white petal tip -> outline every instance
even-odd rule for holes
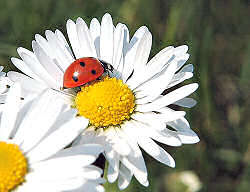
[[[182,135],[179,135],[180,138],[182,143],[185,144],[194,144],[199,142],[200,140],[198,136],[194,133],[191,134],[193,135],[184,135],[186,134]]]
[[[105,13],[103,17],[104,18],[108,17],[111,18],[112,18],[110,14],[109,13]]]
[[[199,85],[198,83],[194,83],[190,85],[193,86],[194,91],[196,91],[198,89]]]
[[[183,46],[179,46],[188,51],[189,47],[186,45],[181,45]]]
[[[117,177],[113,175],[108,175],[107,178],[109,182],[110,183],[114,183],[116,181]]]
[[[199,84],[197,83],[193,83],[193,85],[197,86],[198,89]]]
[[[16,62],[14,61],[18,59],[14,57],[11,57],[10,59],[12,63]]]
[[[96,187],[96,191],[101,192],[105,192],[105,190],[103,186],[100,185]]]
[[[35,45],[36,47],[37,43],[35,40],[32,40],[32,46],[33,50]]]
[[[195,101],[194,99],[192,105],[191,105],[187,108],[191,108],[194,107],[197,103],[196,99]]]
[[[172,168],[175,168],[176,164],[175,166],[175,161],[172,162],[168,165]]]
[[[24,48],[20,47],[18,47],[17,50],[18,53],[22,51]]]
[[[149,31],[147,27],[148,26],[142,26],[137,30],[140,31],[138,30],[143,30],[146,31],[144,32]]]
[[[200,140],[198,136],[194,137],[193,136],[192,141],[191,139],[189,143],[185,143],[187,144],[194,144],[199,142]]]
[[[149,183],[147,179],[146,181],[142,183],[144,185],[142,186],[148,187],[149,185]]]
[[[188,50],[188,46],[186,45],[182,45],[180,46],[179,46],[175,48],[177,52],[178,51],[181,51],[181,53],[186,53]]]
[[[35,39],[40,38],[42,36],[39,34],[35,34]]]
[[[45,33],[46,36],[50,34],[52,34],[54,33],[50,30],[46,30]]]
[[[80,17],[78,17],[76,21],[77,23],[80,22],[84,22],[85,23],[83,19]]]
[[[73,24],[75,24],[73,20],[69,19],[68,19],[66,23],[66,26]]]
[[[94,18],[90,21],[93,22],[98,22],[98,19],[96,18]]]
[[[120,190],[123,190],[127,188],[130,183],[129,182],[125,182],[121,184],[118,183],[118,186]]]

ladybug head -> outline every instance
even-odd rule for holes
[[[105,72],[110,72],[108,71],[113,72],[114,68],[112,65],[102,60],[99,60],[101,63],[103,67]]]

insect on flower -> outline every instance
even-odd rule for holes
[[[63,83],[63,87],[66,88],[73,88],[78,87],[95,80],[102,76],[104,74],[109,71],[112,72],[113,70],[113,66],[101,60],[99,60],[93,57],[86,57],[75,60],[68,68],[67,68],[64,74]]]

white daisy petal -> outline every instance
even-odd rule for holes
[[[13,143],[14,141],[17,145],[18,144],[14,138],[16,138],[16,134],[20,127],[21,122],[26,118],[26,115],[30,109],[31,105],[32,106],[34,99],[34,97],[32,96],[28,97],[26,97],[24,101],[23,99],[21,102],[21,106],[19,111],[17,115],[15,126],[11,133],[10,138],[13,138]]]
[[[88,165],[90,166],[85,166],[82,171],[86,173],[87,173],[89,174],[84,174],[84,177],[87,179],[94,180],[100,178],[102,173],[103,173],[103,170],[99,168],[92,165]]]
[[[112,19],[110,14],[106,13],[103,17],[102,19],[101,26],[100,43],[100,58],[106,62],[111,64],[113,60],[114,38],[114,28]]]
[[[24,192],[31,191],[36,191],[41,192],[43,191],[54,192],[69,191],[67,190],[74,191],[75,191],[76,188],[80,188],[86,181],[85,181],[81,178],[77,178],[61,180],[55,180],[57,181],[49,180],[50,181],[46,180],[39,179],[41,180],[35,179],[40,176],[33,177],[35,176],[32,175],[27,178],[27,185],[26,183],[18,188],[18,192],[19,192],[19,190]],[[37,188],[38,184],[40,186],[39,189]]]
[[[116,153],[115,152],[114,159],[114,163],[113,165],[109,165],[108,168],[107,177],[109,182],[111,183],[115,182],[118,177],[119,173],[119,161],[120,163],[119,155]]]
[[[186,45],[182,45],[175,48],[175,53],[178,57],[178,55],[182,55],[182,54],[187,52],[188,50],[188,46]]]
[[[176,63],[173,63],[163,71],[160,76],[149,81],[138,87],[138,93],[139,91],[141,95],[145,95],[147,97],[142,98],[140,102],[148,102],[152,101],[156,98],[165,90],[167,86],[170,82],[173,77],[176,70]]]
[[[84,191],[93,192],[103,192],[105,191],[103,186],[99,185],[95,184],[97,183],[91,182],[86,182],[81,186],[82,187],[78,189],[71,192],[80,192]]]
[[[124,32],[124,36],[123,47],[123,51],[124,57],[126,55],[129,49],[129,45],[130,37],[128,27],[124,24],[123,23]]]
[[[161,113],[156,115],[157,117],[155,118],[160,119],[164,122],[171,122],[179,119],[185,116],[186,113],[183,111],[175,111],[169,108],[165,107],[166,108],[162,108],[157,111]]]
[[[174,121],[166,123],[176,129],[178,131],[191,131],[190,125],[189,124],[187,120],[183,117],[183,118],[178,119]]]
[[[122,74],[122,78],[125,83],[133,71],[134,67],[134,63],[136,59],[136,54],[138,49],[142,47],[140,46],[143,39],[147,33],[148,31],[147,27],[143,26],[136,31],[129,44],[128,50],[126,54],[125,60],[124,67]]]
[[[131,180],[133,175],[131,171],[126,167],[122,164],[121,163],[119,172],[120,176],[119,174],[118,185],[119,189],[122,190],[126,188],[127,188],[127,187],[129,184]]]
[[[115,155],[116,157],[116,152],[114,149],[113,151],[112,144],[108,143],[109,144],[106,144],[105,148],[104,146],[105,154],[104,152],[105,157],[109,163],[109,166],[114,167],[112,168],[116,167],[116,162]],[[104,143],[103,141],[102,145]]]
[[[6,76],[6,73],[4,72],[0,72],[0,78],[2,78]]]
[[[38,45],[39,43],[39,45],[47,55],[48,56],[52,57],[50,58],[52,59],[56,58],[55,57],[53,50],[50,46],[48,42],[45,38],[38,34],[35,35],[35,40]]]
[[[16,135],[14,139],[20,144],[21,143],[22,143],[22,147],[25,152],[29,151],[33,146],[39,142],[46,133],[52,124],[54,123],[63,107],[62,102],[63,104],[63,100],[57,97],[61,97],[56,92],[51,90],[48,90],[45,92],[32,103],[31,109],[22,122]],[[50,101],[54,101],[53,103]],[[32,135],[32,137],[29,136]]]
[[[177,120],[172,122],[168,122],[167,124],[178,131],[178,135],[181,140],[182,140],[182,143],[195,143],[199,142],[199,138],[196,133],[193,130],[192,131],[188,122],[185,118],[181,118]]]
[[[18,84],[14,84],[10,89],[8,93],[8,96],[5,102],[4,108],[3,109],[3,113],[1,117],[0,132],[0,140],[4,140],[8,139],[11,133],[14,128],[16,118],[20,107],[21,101],[21,89],[19,84],[17,83]]]
[[[6,100],[7,95],[0,95],[0,104],[4,104]],[[0,106],[4,106],[5,105],[0,105]],[[0,111],[2,111],[1,109]]]
[[[141,39],[138,40],[138,46],[136,50],[136,54],[134,60],[134,71],[132,77],[127,81],[128,85],[130,81],[135,81],[137,77],[144,76],[145,69],[149,56],[152,44],[152,36],[150,32],[146,29],[145,28],[145,32],[141,38]],[[131,43],[133,39],[134,38],[132,38]]]
[[[60,36],[61,40],[58,38],[56,34],[49,30],[46,30],[45,34],[49,44],[52,49],[52,50],[51,54],[47,54],[50,55],[52,59],[53,58],[54,65],[55,65],[62,71],[60,72],[64,72],[67,68],[74,60],[74,58],[70,52],[69,49],[68,45],[64,42],[66,41],[64,37],[62,35]],[[60,34],[58,31],[57,29],[57,33]]]
[[[97,158],[91,155],[70,155],[72,156],[67,156],[58,158],[54,158],[36,163],[32,164],[31,168],[38,171],[38,170],[42,172],[42,171],[46,172],[46,170],[54,169],[61,169],[62,167],[62,165],[72,165],[70,166],[64,167],[66,173],[67,171],[71,173],[73,169],[79,169],[82,167],[92,164],[96,159]]]
[[[176,74],[175,74],[170,83],[164,88],[167,88],[165,89],[170,88],[186,80],[187,79],[191,78],[193,77],[193,73],[189,72],[180,72]]]
[[[78,18],[76,21],[76,25],[78,37],[81,51],[81,57],[97,57],[96,51],[95,50],[94,43],[91,36],[88,28],[86,24],[82,18]]]
[[[59,70],[61,69],[55,64],[54,63],[43,50],[36,41],[33,41],[32,43],[32,47],[34,52],[36,56],[39,60],[40,62],[47,71],[49,74],[53,74],[52,78],[57,82],[58,82],[59,86],[63,84],[63,71]]]
[[[26,97],[28,95],[36,95],[40,93],[48,87],[43,83],[35,80],[27,76],[17,72],[11,71],[7,73],[7,75],[11,81],[16,82],[18,82],[20,84],[22,91],[22,97]]]
[[[19,54],[24,61],[27,66],[28,67],[37,75],[39,75],[44,82],[50,87],[58,87],[58,85],[43,67],[39,62],[33,53],[29,51],[22,48],[18,48],[18,50]]]
[[[191,98],[184,98],[180,100],[179,100],[174,103],[173,104],[183,107],[191,108],[195,106],[197,103],[197,101]]]
[[[181,72],[189,72],[193,73],[194,67],[192,64],[188,64],[184,66],[180,71]]]
[[[76,24],[71,20],[68,20],[67,23],[66,28],[67,26],[67,32],[72,48],[74,52],[74,54],[77,59],[80,58],[81,58],[82,53],[81,52],[81,48],[80,43],[78,37]]]
[[[183,55],[176,57],[179,59],[178,64],[177,71],[184,65],[189,58],[190,55],[188,54],[183,54]]]
[[[54,154],[53,158],[62,157],[73,155],[92,155],[92,156],[97,158],[102,151],[103,153],[103,147],[101,145],[95,144],[85,144],[83,145],[79,145],[71,147],[72,148],[65,149],[59,152],[55,155]]]
[[[112,137],[112,148],[116,150],[118,154],[123,155],[128,155],[130,153],[130,149],[127,143],[124,138],[122,138],[119,134],[119,129],[111,128],[109,128],[109,129],[105,135],[107,138],[108,141],[110,137],[111,139]]]
[[[123,49],[124,33],[124,25],[119,23],[116,27],[114,31],[114,51],[112,64],[115,69],[118,69],[119,66],[121,61],[123,58]]]
[[[178,136],[183,144],[191,144],[198,143],[200,140],[196,133],[192,131],[185,132],[179,131],[178,132]]]
[[[195,91],[198,87],[198,84],[196,83],[192,83],[194,84],[190,84],[177,89],[158,99],[154,101],[151,103],[143,105],[139,105],[137,106],[137,110],[141,112],[152,111],[159,109],[165,106],[167,106],[189,95]]]
[[[160,162],[167,165],[171,167],[175,167],[175,162],[173,158],[164,150],[153,141],[149,138],[145,137],[144,138],[140,138],[138,141],[138,143],[142,149],[143,149],[150,155]]]
[[[156,75],[155,74],[161,71],[158,70],[160,70],[167,64],[169,63],[167,63],[172,57],[173,59],[174,52],[174,48],[173,46],[169,46],[163,49],[158,53],[148,62],[147,67],[154,71],[152,71],[152,75]]]
[[[169,133],[166,130],[166,124],[164,129],[159,129],[154,126],[157,126],[153,124],[149,125],[146,125],[142,122],[137,122],[134,124],[136,128],[137,127],[139,134],[143,136],[141,137],[146,137],[151,138],[161,143],[168,144],[166,145],[173,146],[179,146],[182,144],[180,139],[177,135]]]
[[[149,80],[153,77],[155,76],[167,67],[170,61],[173,61],[174,57],[175,59],[174,52],[174,47],[170,46],[171,47],[167,47],[162,50],[155,56],[150,60],[146,66],[143,76],[135,76],[133,81],[128,82],[128,85],[132,88],[130,89],[134,89],[144,82],[148,81]]]
[[[76,167],[75,168],[73,164],[80,164],[80,160],[84,159],[74,156],[72,160],[72,158],[69,160],[65,160],[65,157],[63,160],[59,159],[55,159],[55,162],[51,162],[51,160],[46,161],[46,163],[40,163],[39,165],[33,166],[32,167],[33,171],[34,169],[33,173],[30,173],[29,177],[43,178],[40,180],[50,181],[56,178],[58,181],[62,180],[71,179],[69,178],[80,176],[82,173],[83,175],[83,170],[79,167],[81,166]],[[62,167],[66,165],[68,165],[66,163],[71,166],[68,166],[72,168],[71,169]],[[77,157],[77,161],[76,159]]]
[[[123,157],[121,158],[121,162],[129,169],[130,169],[136,178],[143,186],[147,187],[149,184],[148,180],[147,179],[147,171],[145,163],[143,158],[142,155],[137,157],[133,156],[135,155],[130,155],[127,157]]]
[[[99,22],[96,18],[93,18],[91,21],[90,26],[90,30],[89,28],[91,36],[94,43],[97,55],[97,57],[100,57],[100,36],[101,26]]]
[[[40,175],[36,174],[37,175],[28,175],[27,178],[27,185],[26,183],[20,187],[20,190],[18,187],[18,192],[19,190],[24,191],[37,191],[37,186],[43,185],[41,186],[43,187],[39,187],[38,191],[40,192],[45,191],[53,192],[68,191],[73,191],[78,188],[82,188],[81,187],[86,181],[81,178],[82,177],[69,178],[58,180],[57,180],[49,179],[51,180],[35,179],[41,177],[45,177],[44,175]]]
[[[73,140],[75,138],[82,132],[84,128],[86,128],[88,124],[88,120],[82,117],[78,117],[80,118],[75,118],[70,121],[66,123],[58,129],[53,132],[49,135],[36,146],[36,148],[27,154],[31,162],[38,161],[45,159],[53,155],[57,152],[65,147],[70,144]],[[57,140],[56,144],[54,141],[58,138],[64,138],[61,140]],[[68,128],[71,127],[71,129]]]
[[[66,39],[60,30],[57,29],[55,32],[55,33],[57,37],[59,42],[58,42],[61,46],[61,47],[63,50],[65,54],[65,55],[67,58],[68,63],[72,63],[74,60],[74,56],[68,43]],[[68,67],[67,65],[66,67]]]
[[[92,165],[88,165],[83,167],[82,166],[80,162],[85,156],[73,156],[71,157],[61,158],[50,160],[45,161],[41,163],[35,164],[32,166],[33,172],[29,174],[29,177],[41,178],[38,180],[51,181],[55,180],[63,182],[69,180],[73,178],[82,178],[82,180],[92,180],[92,181],[96,180],[100,178],[103,171],[99,168],[96,167]]]
[[[146,123],[153,126],[157,127],[158,130],[162,130],[163,129],[166,127],[164,121],[162,119],[158,119],[156,114],[154,113],[136,113],[131,116],[134,120],[136,120],[140,122]]]
[[[36,79],[38,81],[42,81],[44,80],[40,80],[42,79],[32,71],[23,61],[17,58],[11,58],[12,63],[21,71],[25,74],[33,78],[34,79]]]
[[[147,169],[141,152],[138,145],[133,137],[136,137],[138,136],[134,134],[132,138],[131,133],[133,129],[133,124],[132,124],[128,122],[122,127],[122,129],[128,137],[130,137],[128,141],[133,150],[129,155],[125,157],[121,157],[121,162],[128,168],[129,168],[140,183],[145,186],[148,186],[147,173]]]

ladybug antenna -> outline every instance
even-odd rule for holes
[[[105,72],[109,71],[112,72],[113,72],[114,68],[112,65],[102,60],[99,60],[101,63],[103,67]]]

